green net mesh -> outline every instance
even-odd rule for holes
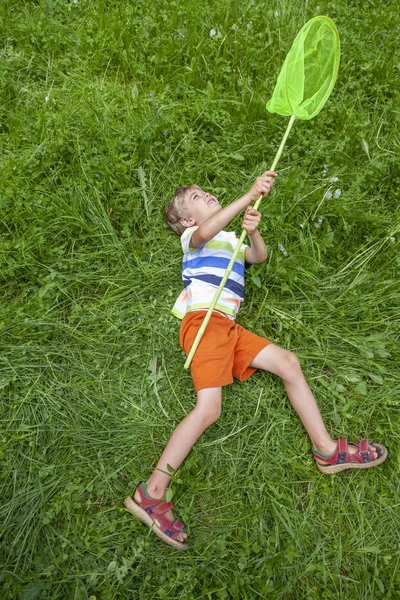
[[[338,31],[333,21],[325,16],[319,16],[308,21],[299,32],[285,60],[272,95],[266,106],[269,111],[288,116],[295,115],[298,119],[309,120],[319,113],[329,96],[335,83],[339,66],[340,56],[340,41]]]

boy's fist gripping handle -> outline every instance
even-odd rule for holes
[[[215,294],[212,302],[205,316],[201,326],[198,331],[192,347],[184,365],[184,369],[188,369],[209,321],[212,313],[216,305],[227,280],[231,272],[239,251],[246,235],[246,231],[243,230],[225,273]],[[282,153],[285,144],[295,119],[295,115],[292,115],[290,119],[286,130],[270,170],[274,171]],[[261,195],[253,206],[255,210],[257,210],[263,196]]]

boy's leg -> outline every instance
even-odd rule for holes
[[[274,373],[282,378],[290,401],[300,418],[310,438],[315,449],[328,456],[336,450],[336,442],[331,438],[326,429],[315,400],[302,372],[298,358],[291,352],[272,344],[260,351],[249,366]],[[369,446],[369,450],[377,457],[377,452],[373,446]],[[357,448],[349,445],[349,452],[356,452]],[[322,458],[316,460],[321,464],[325,464]]]
[[[150,477],[147,482],[147,490],[151,497],[159,499],[163,497],[169,484],[171,477],[168,473],[167,465],[170,465],[176,471],[188,454],[194,444],[207,427],[217,420],[221,413],[222,387],[200,389],[197,393],[197,402],[195,407],[180,423],[173,432],[169,441],[164,451],[157,464],[156,468]],[[183,541],[188,535],[183,532],[177,537],[178,541]],[[172,510],[165,514],[166,519],[173,520]],[[134,500],[140,503],[140,496],[136,490],[134,496]]]

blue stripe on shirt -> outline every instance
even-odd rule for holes
[[[193,279],[203,281],[209,283],[218,287],[223,278],[215,275],[207,274],[209,275],[201,275],[193,276],[187,279],[184,279],[184,284],[185,288],[188,287]],[[225,284],[224,288],[228,289],[237,295],[242,301],[244,298],[244,286],[232,280],[228,279]]]
[[[189,260],[183,261],[182,266],[182,272],[187,268],[192,269],[200,269],[206,267],[226,269],[230,261],[228,258],[212,256],[208,257],[201,257]],[[235,261],[232,268],[232,271],[240,275],[244,276],[244,265],[237,261]]]

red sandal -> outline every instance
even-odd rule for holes
[[[387,457],[387,449],[382,444],[371,444],[368,440],[364,438],[357,444],[349,443],[358,448],[357,452],[351,454],[348,450],[348,443],[346,438],[340,438],[335,451],[331,456],[327,456],[318,451],[314,447],[312,450],[314,457],[320,459],[329,464],[322,465],[317,462],[317,467],[321,473],[331,474],[339,472],[346,469],[361,468],[369,468],[377,466],[384,462]],[[377,452],[378,457],[374,458],[373,454],[368,449],[369,445],[373,446]]]
[[[149,526],[156,535],[165,542],[173,547],[181,550],[185,550],[189,548],[188,544],[179,541],[175,539],[179,533],[183,532],[184,526],[182,522],[177,519],[173,521],[168,520],[164,515],[168,510],[173,508],[172,502],[166,502],[164,498],[158,499],[151,498],[147,491],[147,486],[145,482],[138,486],[137,490],[142,500],[138,504],[132,497],[128,497],[123,501],[126,508],[144,523]],[[155,522],[155,518],[160,522],[160,528]]]

